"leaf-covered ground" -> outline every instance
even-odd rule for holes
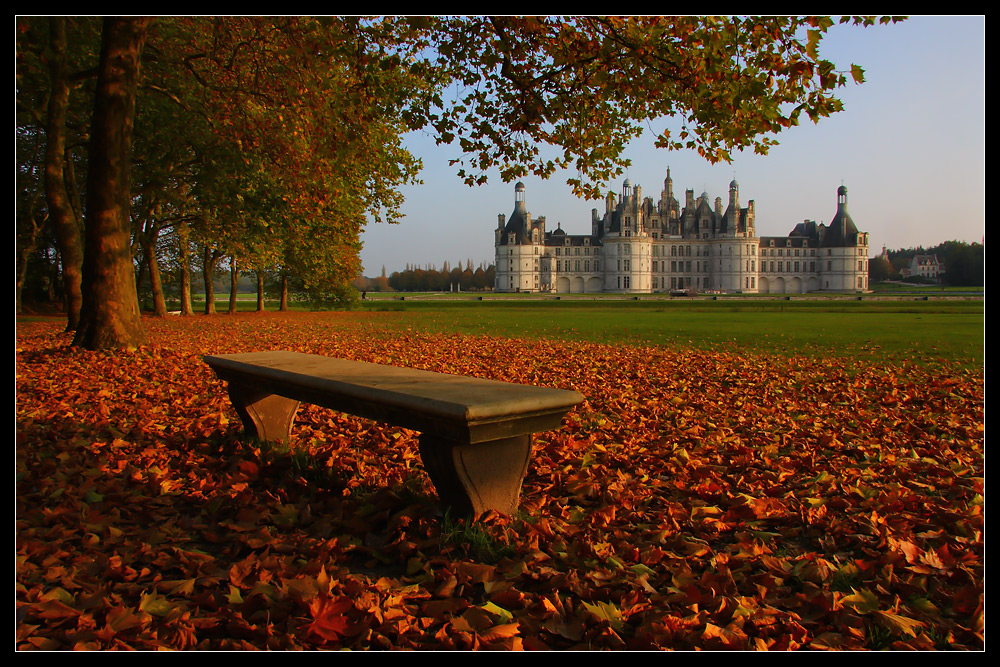
[[[984,373],[909,365],[890,367],[818,357],[778,357],[407,332],[383,325],[377,314],[304,314],[147,319],[148,344],[116,355],[70,349],[60,321],[17,325],[16,461],[17,647],[23,649],[309,649],[983,649]],[[578,390],[587,397],[558,430],[537,435],[518,517],[487,516],[474,523],[442,515],[418,456],[416,434],[307,405],[299,411],[292,450],[244,443],[224,387],[200,359],[202,354],[284,349]]]

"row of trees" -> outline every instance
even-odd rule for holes
[[[733,150],[752,149],[765,154],[777,132],[797,124],[803,114],[815,121],[841,109],[835,89],[864,77],[858,66],[842,71],[819,56],[819,42],[835,22],[825,17],[704,18],[508,17],[255,17],[103,18],[23,17],[17,18],[18,296],[32,281],[32,266],[47,266],[50,290],[54,256],[75,344],[94,349],[135,345],[143,338],[136,291],[137,276],[150,281],[157,313],[164,313],[161,273],[166,266],[182,281],[182,312],[190,313],[190,267],[197,263],[204,277],[208,313],[214,308],[211,277],[224,261],[235,279],[240,272],[296,279],[309,290],[345,296],[359,270],[360,228],[368,222],[394,221],[399,215],[401,185],[416,182],[421,162],[401,144],[404,133],[420,129],[457,148],[456,169],[469,184],[482,183],[493,169],[508,181],[531,173],[545,178],[563,168],[575,174],[568,182],[578,194],[593,197],[628,165],[623,148],[655,121],[660,124],[657,146],[698,150],[709,161],[728,160]],[[868,26],[875,18],[842,18],[843,22]]]
[[[135,279],[149,276],[157,314],[165,314],[160,265],[166,262],[182,278],[182,313],[191,313],[190,266],[197,263],[205,280],[206,312],[214,312],[213,277],[220,264],[256,274],[260,285],[268,273],[297,278],[309,289],[338,293],[359,270],[359,232],[366,219],[387,220],[398,215],[400,185],[414,181],[419,162],[401,147],[404,126],[397,113],[412,90],[429,86],[428,78],[364,54],[391,49],[397,59],[406,54],[393,46],[395,31],[378,23],[230,17],[218,19],[27,18],[18,19],[18,133],[19,165],[18,238],[19,244],[18,293],[27,281],[31,256],[58,254],[69,328],[77,332],[75,343],[90,347],[112,347],[141,340]]]
[[[467,260],[463,269],[461,261],[453,268],[445,261],[441,269],[431,265],[424,267],[406,265],[405,270],[394,272],[387,276],[384,266],[380,276],[374,278],[358,277],[353,284],[357,290],[369,292],[442,292],[461,291],[465,292],[490,290],[494,287],[495,275],[495,268],[492,264],[488,266],[482,263],[474,269],[471,260]]]
[[[869,274],[870,283],[874,283],[899,279],[902,275],[903,269],[909,267],[913,258],[918,255],[932,255],[937,257],[939,263],[943,265],[944,271],[941,281],[945,284],[953,286],[985,286],[985,249],[983,244],[951,240],[929,248],[918,247],[886,251],[887,259],[880,256],[873,258],[869,263]]]

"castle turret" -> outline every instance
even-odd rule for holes
[[[855,246],[858,230],[847,210],[847,188],[843,185],[838,188],[838,207],[834,218],[823,236],[820,244],[824,247]]]

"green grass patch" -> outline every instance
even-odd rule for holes
[[[475,561],[491,564],[499,562],[503,558],[513,556],[515,551],[504,538],[494,534],[490,527],[477,519],[455,518],[451,516],[450,511],[446,511],[440,522],[440,541],[442,548],[456,549]]]
[[[384,312],[385,303],[365,304],[367,311],[384,313],[395,325],[432,333],[462,333],[526,339],[538,338],[593,342],[616,345],[686,347],[716,351],[751,352],[785,355],[830,356],[925,364],[955,362],[972,367],[984,365],[984,301],[977,299],[918,300],[914,299],[878,299],[845,297],[840,299],[820,299],[612,300],[416,300],[393,303],[394,312]]]

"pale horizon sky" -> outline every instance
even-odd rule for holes
[[[682,202],[686,188],[728,201],[728,184],[737,179],[741,204],[755,200],[758,236],[785,236],[803,219],[829,224],[837,209],[837,190],[842,183],[848,190],[848,209],[859,230],[869,232],[873,256],[882,250],[935,245],[950,240],[984,242],[985,136],[985,17],[912,17],[903,23],[865,28],[835,25],[821,43],[820,54],[845,71],[854,63],[865,69],[865,83],[838,89],[846,109],[814,125],[809,119],[777,136],[779,143],[765,156],[738,153],[731,164],[711,165],[693,151],[655,150],[651,137],[641,137],[624,154],[633,161],[626,175],[648,197],[658,199],[669,166],[676,196]],[[494,258],[493,235],[499,213],[509,216],[514,206],[514,186],[493,175],[488,185],[470,188],[456,176],[457,168],[447,163],[459,154],[457,146],[437,147],[427,135],[413,134],[406,139],[411,151],[423,159],[422,185],[406,187],[400,224],[370,223],[362,234],[364,275],[371,277],[404,269],[406,265],[491,264]],[[603,210],[603,202],[575,199],[563,174],[549,179],[524,177],[526,205],[533,217],[545,216],[548,230],[560,226],[570,234],[589,233],[592,208]],[[608,187],[619,193],[624,177]]]

